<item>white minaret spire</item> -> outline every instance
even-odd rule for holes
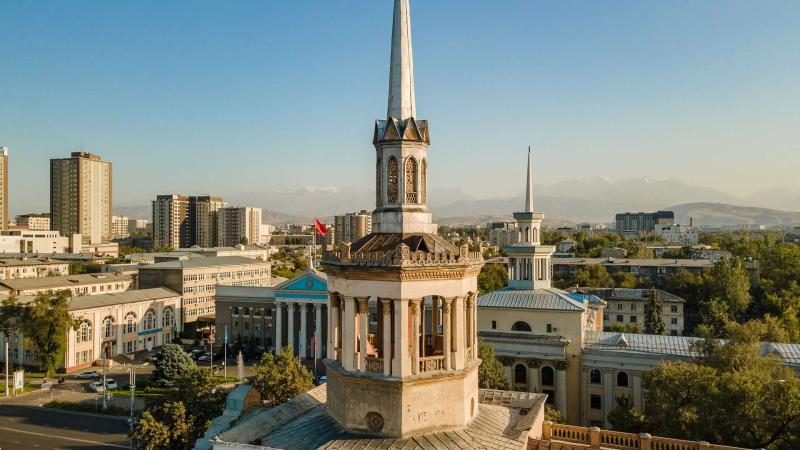
[[[392,39],[390,70],[390,82],[387,117],[403,120],[416,116],[414,84],[413,55],[411,34],[410,11],[409,0],[395,0]]]
[[[531,149],[529,145],[528,152],[527,180],[526,189],[526,195],[525,208],[524,212],[534,212],[533,207],[533,194],[532,171],[532,164]]]

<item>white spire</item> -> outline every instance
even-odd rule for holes
[[[392,39],[390,71],[390,83],[387,118],[395,118],[403,120],[416,115],[414,86],[413,55],[411,35],[410,12],[409,0],[395,0]]]
[[[524,212],[533,212],[533,194],[532,171],[532,163],[531,150],[529,146],[528,153],[527,180],[526,187],[526,195],[525,208]]]

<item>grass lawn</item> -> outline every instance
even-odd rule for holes
[[[109,404],[104,411],[99,405],[97,405],[90,403],[78,403],[62,401],[54,401],[43,405],[48,408],[72,411],[93,413],[117,416],[127,416],[131,413],[126,409],[117,407]]]
[[[31,385],[27,380],[24,384],[23,393],[32,392],[40,389],[40,387],[38,386]],[[0,395],[4,395],[5,393],[5,382],[3,377],[3,381],[0,381]],[[11,392],[11,389],[9,389],[9,392]],[[19,391],[16,392],[19,393]]]

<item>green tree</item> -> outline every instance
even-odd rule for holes
[[[485,389],[509,390],[509,383],[505,375],[502,364],[496,357],[494,347],[490,344],[485,342],[479,338],[478,358],[482,360],[479,369],[479,387]]]
[[[247,237],[246,236],[242,236],[239,241],[239,244],[244,245],[248,245],[249,243],[249,241]]]
[[[619,333],[641,333],[641,329],[639,327],[636,323],[617,323],[609,327],[604,327],[606,331],[614,332]]]
[[[558,410],[554,408],[549,405],[545,405],[544,419],[551,422],[561,424],[565,424],[566,420],[565,416]]]
[[[284,403],[288,400],[304,393],[313,388],[313,380],[312,375],[305,366],[301,365],[298,357],[294,356],[291,346],[285,346],[280,354],[276,356],[269,352],[264,353],[261,360],[255,367],[255,374],[252,379],[252,386],[258,390],[262,397],[274,406]]]
[[[712,295],[719,298],[727,304],[728,314],[731,319],[740,319],[751,302],[750,289],[750,281],[743,262],[740,258],[736,258],[730,261],[722,261],[716,264],[712,272],[713,277],[711,287]]]
[[[20,326],[19,322],[22,314],[22,308],[15,296],[10,296],[3,299],[0,303],[0,331],[5,335],[6,341],[9,339],[12,334],[18,330]]]
[[[161,349],[160,353],[155,363],[156,371],[156,375],[160,382],[166,385],[171,385],[177,379],[185,374],[191,367],[195,366],[194,362],[179,344],[165,344]]]
[[[617,288],[633,288],[637,287],[637,279],[635,275],[629,272],[618,272],[611,275]]]
[[[648,334],[662,335],[666,333],[666,327],[662,317],[663,309],[663,303],[660,298],[659,291],[653,288],[648,291],[648,301],[645,307],[645,333]]]
[[[80,322],[69,313],[68,308],[71,293],[65,290],[54,293],[50,291],[37,295],[33,301],[25,305],[21,310],[20,329],[24,336],[34,344],[37,350],[37,357],[40,369],[49,376],[54,374],[61,362],[66,348],[66,339],[69,329],[77,329]]]
[[[478,276],[478,289],[480,295],[500,289],[504,287],[508,277],[506,267],[500,264],[486,264],[481,270]]]
[[[619,431],[638,434],[644,432],[647,426],[647,423],[644,415],[633,407],[632,402],[626,397],[620,397],[616,399],[616,406],[609,412],[608,419],[614,430]]]

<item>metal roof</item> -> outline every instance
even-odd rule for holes
[[[14,279],[0,280],[0,285],[4,286],[11,290],[50,289],[69,288],[77,286],[111,283],[122,282],[131,282],[133,278],[129,275],[125,275],[108,272],[103,273],[83,274],[78,275],[60,276]]]
[[[588,303],[592,300],[581,294],[572,294],[556,288],[540,289],[517,289],[505,288],[484,295],[478,298],[478,307],[519,309],[540,310],[585,311]]]
[[[631,301],[635,300],[644,301],[648,300],[650,289],[622,288],[602,288],[581,287],[577,288],[571,288],[567,290],[572,293],[590,294],[595,295],[605,300],[626,300]],[[659,297],[663,301],[685,303],[686,301],[678,296],[662,290],[657,290]]]
[[[691,348],[692,344],[700,340],[700,338],[681,336],[640,334],[630,333],[596,332],[586,331],[584,342],[584,348],[642,353],[683,356],[689,357],[697,355]]]
[[[237,256],[224,256],[220,257],[211,257],[197,258],[185,260],[163,262],[141,267],[140,270],[176,269],[199,268],[225,266],[256,265],[270,265],[269,262]]]

